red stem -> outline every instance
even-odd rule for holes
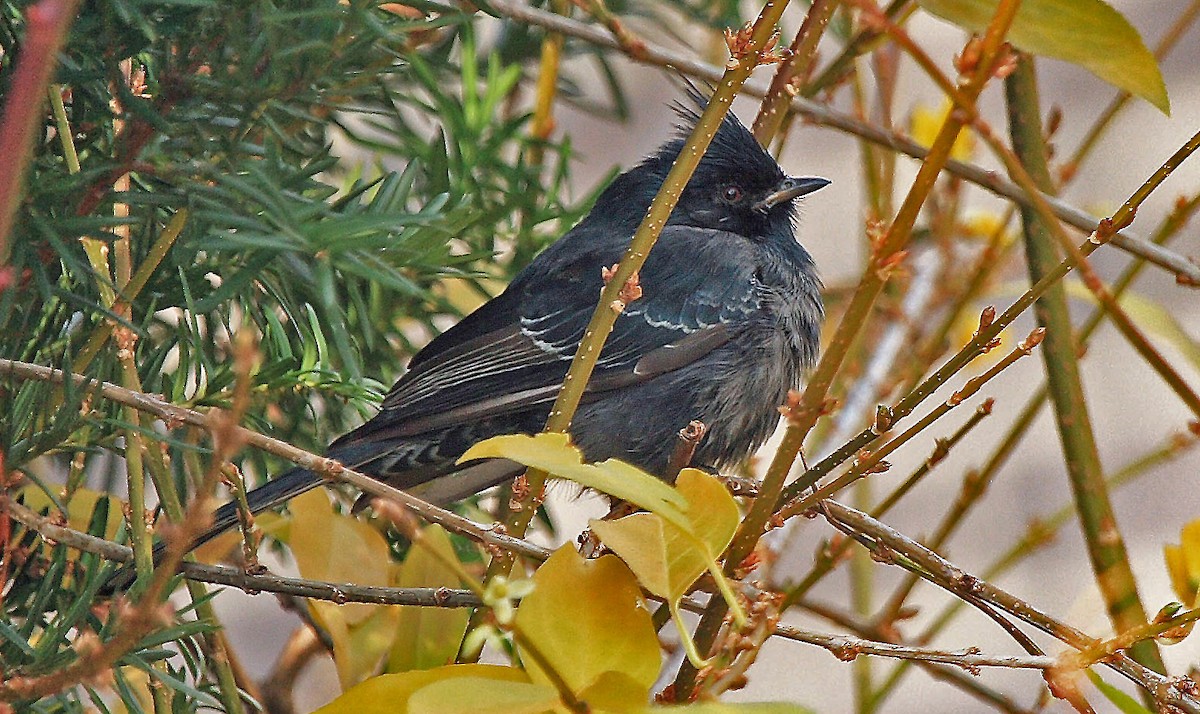
[[[30,159],[43,114],[43,104],[56,62],[56,57],[63,44],[76,11],[78,0],[42,0],[26,10],[26,34],[20,50],[8,99],[5,103],[0,121],[0,156],[9,158],[0,162],[0,263],[7,263],[9,239],[23,192],[23,178]],[[0,267],[0,290],[8,281],[1,279],[7,269]]]

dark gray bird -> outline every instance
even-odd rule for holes
[[[789,178],[732,114],[722,124],[639,275],[644,294],[619,316],[570,429],[572,438],[590,462],[616,457],[658,474],[664,473],[681,429],[694,419],[708,427],[692,463],[713,468],[735,464],[763,444],[778,423],[778,407],[816,356],[823,310],[813,260],[795,238],[795,200],[830,183],[822,178]],[[538,432],[542,427],[603,287],[602,269],[618,262],[685,141],[678,137],[611,183],[586,218],[542,253],[499,294],[421,350],[385,398],[377,416],[329,445],[327,456],[439,505],[453,502],[517,476],[523,467],[505,460],[485,460],[456,466],[455,461],[473,443],[501,434]],[[297,467],[247,494],[254,513],[271,508],[324,482],[321,477]],[[221,507],[201,543],[237,523],[232,504]],[[687,125],[696,122],[696,111],[677,106]]]

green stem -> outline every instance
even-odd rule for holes
[[[77,174],[80,170],[80,164],[73,138],[73,133],[66,112],[62,96],[64,85],[52,84],[48,90],[50,104],[55,121],[55,126],[69,174]]]
[[[1064,286],[1058,282],[1034,305],[1038,322],[1048,329],[1043,353],[1050,392],[1071,486],[1081,517],[1081,523],[1096,580],[1108,608],[1110,618],[1118,632],[1146,624],[1146,617],[1103,476],[1103,472],[1082,386]],[[1031,58],[1023,55],[1015,71],[1005,82],[1014,151],[1041,191],[1052,190],[1040,117],[1035,74]],[[1051,229],[1035,210],[1021,209],[1030,279],[1035,282],[1043,278],[1058,262]],[[1161,672],[1164,666],[1152,641],[1138,643],[1130,652],[1137,661]],[[1140,188],[1131,203],[1146,195]]]

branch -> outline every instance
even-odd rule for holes
[[[884,561],[912,570],[925,579],[959,597],[970,597],[990,604],[1079,650],[1095,647],[1100,641],[1048,615],[1032,605],[985,581],[962,570],[936,553],[870,516],[831,499],[824,502],[824,513],[873,542]],[[1105,664],[1153,694],[1159,701],[1193,714],[1200,714],[1200,701],[1189,690],[1191,680],[1167,677],[1139,664],[1124,654],[1118,654],[1106,659]]]
[[[975,674],[975,669],[981,667],[996,667],[1014,669],[1047,669],[1056,665],[1058,661],[1055,657],[1020,655],[994,655],[984,654],[974,647],[952,650],[916,647],[864,639],[845,635],[834,635],[812,632],[781,624],[776,627],[776,634],[792,640],[820,646],[828,650],[843,661],[849,661],[862,654],[899,659],[955,665]]]
[[[270,592],[339,603],[357,603],[446,608],[476,607],[483,604],[475,594],[467,589],[375,587],[260,574],[254,575],[233,567],[190,562],[181,564],[180,573],[188,579],[238,588],[248,593]],[[844,635],[814,632],[780,623],[775,628],[775,636],[824,648],[845,661],[861,654],[955,665],[971,671],[979,667],[992,667],[1026,669],[1046,669],[1058,663],[1057,658],[983,654],[975,648],[950,650],[907,646]],[[48,543],[62,545],[120,562],[131,562],[133,555],[129,547],[60,525],[52,517],[39,514],[4,496],[13,519],[35,531]],[[703,604],[685,599],[684,607],[698,613],[703,611]]]
[[[251,594],[269,592],[327,601],[343,604],[352,602],[359,603],[451,608],[479,606],[481,600],[469,590],[442,588],[402,588],[355,585],[263,574],[250,574],[239,568],[190,562],[181,563],[179,571],[186,579],[234,587]],[[130,562],[134,558],[129,547],[57,524],[53,517],[41,515],[5,496],[6,505],[13,519],[36,531],[49,543],[63,545],[119,562]]]
[[[416,498],[402,491],[342,465],[335,460],[317,455],[284,442],[240,426],[235,426],[238,436],[245,444],[291,461],[332,481],[348,483],[367,493],[399,502],[426,521],[437,524],[485,544],[540,561],[550,556],[547,549],[508,535],[495,525],[485,526]],[[62,370],[6,359],[0,359],[0,374],[12,374],[20,378],[59,383],[69,378],[79,387],[97,386],[102,397],[158,416],[170,428],[183,424],[211,431],[221,411],[216,409],[200,412],[172,404],[155,395],[131,391],[110,383],[99,381],[77,374],[65,374]]]

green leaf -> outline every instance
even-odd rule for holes
[[[436,667],[453,661],[470,617],[470,610],[466,608],[447,609],[443,608],[405,607],[400,609],[396,633],[387,665],[387,672],[395,672]],[[395,585],[399,587],[448,587],[458,583],[458,575],[430,553],[431,547],[450,560],[458,559],[450,537],[440,526],[432,525],[422,530],[422,538],[427,547],[412,547],[399,571]]]
[[[1086,672],[1093,685],[1123,714],[1151,714],[1150,710],[1141,705],[1136,699],[1103,680],[1097,673],[1090,669]]]
[[[570,444],[567,434],[541,433],[536,435],[510,435],[494,437],[473,446],[459,459],[459,463],[484,458],[505,458],[602,492],[660,515],[683,528],[687,528],[688,521],[683,512],[688,503],[677,491],[662,481],[635,467],[615,459],[593,464],[585,464],[578,449]]]
[[[353,687],[313,714],[404,714],[409,711],[409,703],[414,694],[423,688],[432,684],[446,681],[459,683],[463,680],[477,682],[482,679],[515,683],[528,682],[527,676],[519,669],[499,665],[471,664],[446,666],[434,669],[383,675],[371,678]]]
[[[1136,29],[1117,11],[1102,0],[1023,0],[1007,37],[1013,45],[1029,53],[1056,58],[1081,66],[1108,83],[1146,100],[1165,114],[1170,114],[1169,98],[1157,61],[1144,44]],[[993,17],[998,4],[997,0],[918,0],[919,4],[929,12],[973,32],[982,32]]]
[[[577,696],[599,685],[606,695],[601,698],[612,706],[612,688],[604,685],[612,679],[606,673],[621,673],[626,683],[621,694],[626,708],[642,706],[662,666],[658,640],[648,612],[641,606],[641,593],[636,580],[624,563],[610,555],[586,561],[569,545],[558,549],[534,574],[534,591],[523,599],[517,611],[515,623],[520,636],[517,643],[532,682],[550,684],[541,661],[549,665]],[[538,657],[529,653],[532,646]]]

